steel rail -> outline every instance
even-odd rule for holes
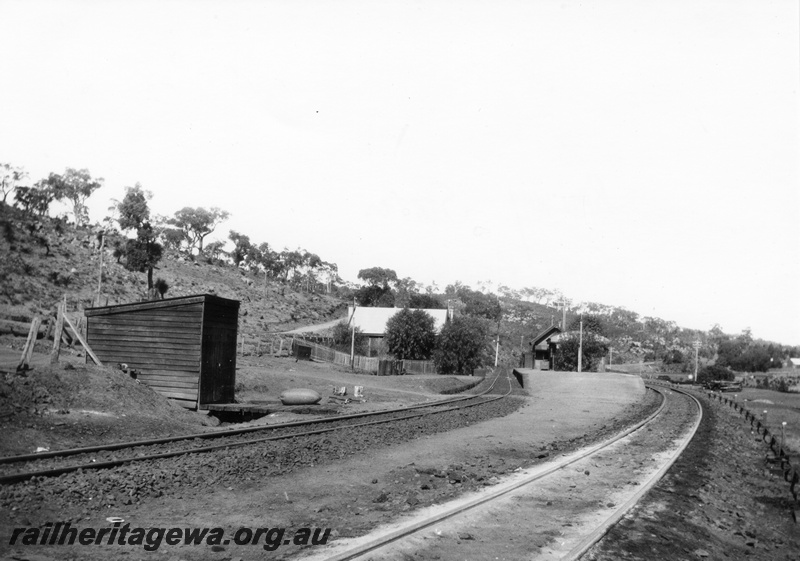
[[[693,400],[698,408],[699,414],[689,434],[663,466],[657,471],[641,486],[637,492],[616,509],[590,534],[584,538],[563,557],[563,561],[577,561],[594,545],[601,540],[642,497],[659,482],[688,446],[694,437],[703,419],[703,407],[699,400],[687,391],[669,387],[672,391],[686,395]]]
[[[545,469],[510,485],[486,493],[467,502],[446,510],[420,521],[411,523],[396,530],[391,531],[372,540],[337,554],[324,556],[325,561],[347,561],[358,558],[379,548],[411,535],[440,522],[457,516],[467,511],[491,502],[516,490],[532,483],[598,452],[647,425],[663,412],[666,404],[666,399],[663,393],[656,388],[647,387],[662,396],[662,401],[657,410],[643,420],[622,431],[611,438],[589,447],[560,461]]]
[[[111,451],[137,447],[200,439],[212,439],[257,432],[317,424],[331,423],[344,420],[389,414],[422,408],[437,407],[481,397],[492,391],[499,378],[498,374],[491,383],[490,387],[476,394],[459,396],[422,404],[383,410],[349,414],[309,420],[285,422],[272,425],[213,431],[176,436],[106,444],[36,453],[13,456],[0,457],[0,465],[16,463],[105,451]]]
[[[164,452],[152,454],[84,464],[77,464],[43,470],[16,473],[0,476],[0,484],[10,484],[38,477],[51,477],[81,470],[95,470],[112,468],[133,462],[162,459],[190,454],[210,452],[268,442],[316,435],[339,430],[391,423],[406,420],[483,405],[509,396],[511,392],[511,383],[505,394],[487,398],[480,402],[461,404],[450,407],[398,417],[385,418],[354,424],[348,424],[302,432],[271,436],[260,438],[181,450]],[[395,412],[421,408],[415,406],[391,411]],[[484,397],[489,390],[468,398]],[[347,417],[354,418],[368,416],[367,414],[356,414]],[[491,390],[499,377],[499,374],[492,383]],[[465,401],[465,399],[459,399],[454,401]]]

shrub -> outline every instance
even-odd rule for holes
[[[4,220],[1,222],[2,226],[3,236],[8,243],[12,244],[16,240],[14,228],[10,221]]]
[[[345,352],[349,354],[351,350],[351,338],[353,331],[346,321],[341,321],[334,326],[332,334],[333,344],[333,348],[341,352]],[[355,354],[366,355],[367,349],[367,341],[360,328],[355,327],[355,341],[354,350]]]
[[[707,366],[701,369],[698,374],[698,382],[701,383],[718,380],[723,381],[730,381],[735,379],[735,375],[733,371],[724,366],[716,365],[710,365],[712,366]]]
[[[159,294],[161,299],[164,299],[164,296],[169,289],[169,285],[165,280],[161,278],[157,278],[154,283],[154,287]]]
[[[773,384],[773,389],[779,392],[788,393],[791,386],[787,378],[782,377],[774,380],[772,386]]]
[[[561,342],[555,355],[555,369],[563,371],[577,371],[579,350],[581,346],[579,335],[573,332],[565,335]],[[582,352],[581,367],[583,371],[591,371],[597,368],[601,360],[608,352],[608,345],[601,339],[592,332],[584,332],[582,344]]]
[[[473,370],[484,364],[484,351],[486,347],[488,332],[486,321],[475,317],[461,316],[455,318],[444,326],[437,338],[436,348],[433,354],[433,359],[438,372],[442,374],[472,374]]]
[[[685,361],[683,355],[680,350],[676,349],[670,349],[663,355],[663,362],[665,365],[676,364],[681,364]]]
[[[386,332],[386,341],[389,352],[399,359],[422,360],[429,359],[436,342],[436,335],[433,317],[422,310],[411,310],[406,308],[397,313],[387,321]]]

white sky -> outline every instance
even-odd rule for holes
[[[718,322],[730,334],[750,326],[755,336],[790,344],[800,344],[800,169],[799,149],[800,20],[797,1],[466,1],[68,1],[1,0],[0,161],[24,167],[35,180],[68,167],[87,168],[106,183],[90,200],[94,221],[136,181],[153,193],[152,211],[170,215],[184,206],[222,207],[233,215],[211,239],[224,239],[231,228],[278,249],[302,247],[338,264],[343,278],[355,281],[358,269],[382,265],[424,283],[478,282],[559,288],[575,300],[606,302],[703,330]]]

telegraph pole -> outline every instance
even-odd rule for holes
[[[99,272],[98,277],[97,298],[96,306],[101,306],[101,295],[103,276],[103,260],[105,240],[105,231],[101,231],[100,234],[101,238],[99,254]]]
[[[495,354],[495,361],[494,365],[496,368],[498,364],[499,352],[499,344],[500,332],[501,322],[498,318],[497,327],[496,349]]]
[[[694,381],[695,385],[697,383],[698,371],[698,361],[699,349],[702,343],[698,340],[696,340],[693,345],[695,350],[695,358]]]
[[[582,371],[582,339],[583,327],[582,316],[583,313],[581,309],[580,319],[579,334],[579,342],[578,365],[578,372],[581,373]]]
[[[352,369],[354,366],[354,353],[355,331],[355,324],[354,317],[356,310],[356,300],[354,296],[353,314],[351,316],[351,325],[352,329],[351,334],[351,346],[350,363]]]

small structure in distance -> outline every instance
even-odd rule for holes
[[[529,368],[537,370],[554,370],[554,360],[561,329],[555,326],[551,326],[536,335],[531,343],[531,351],[523,353],[520,366],[523,368]]]

